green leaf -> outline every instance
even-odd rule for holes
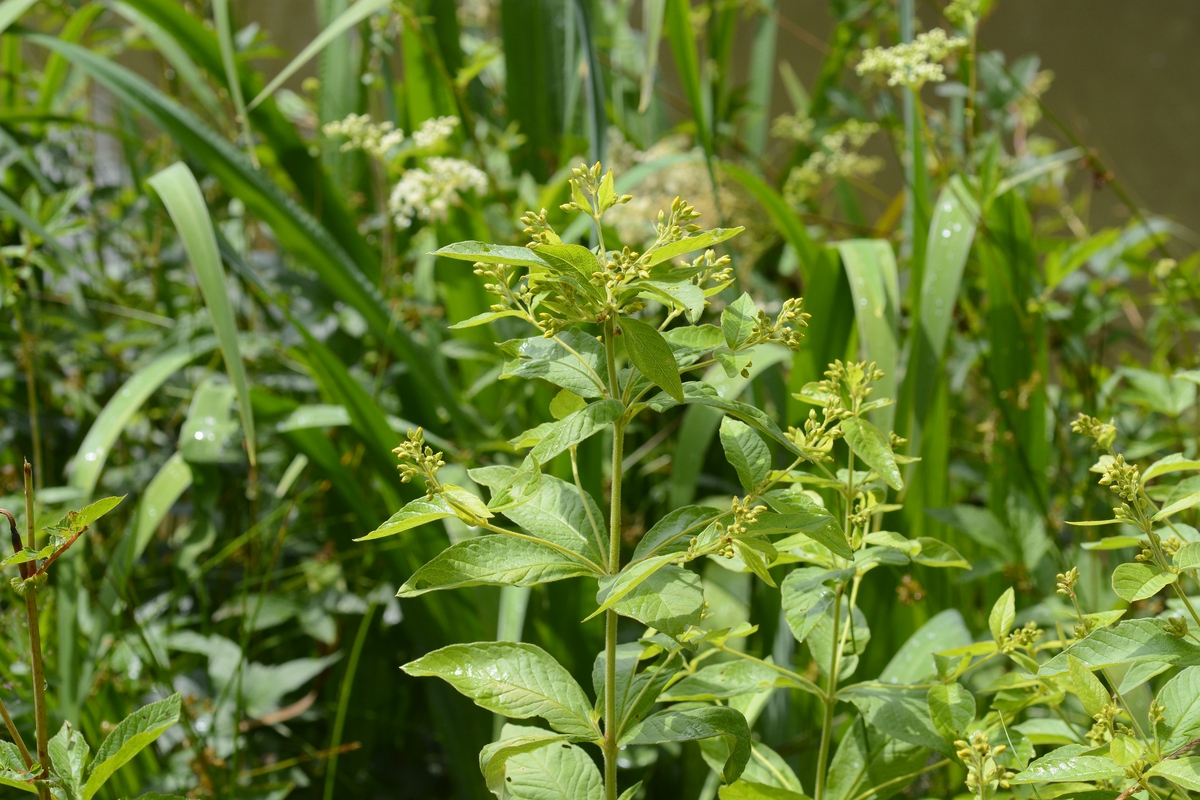
[[[1190,542],[1178,550],[1173,557],[1174,565],[1182,570],[1200,568],[1200,542]]]
[[[595,338],[575,329],[568,329],[549,339],[539,336],[508,342],[501,345],[501,350],[514,359],[505,365],[505,371],[500,377],[540,378],[583,397],[592,398],[603,396],[605,387],[599,373],[605,369],[605,356],[603,348]]]
[[[1102,628],[1077,641],[1043,665],[1038,673],[1039,677],[1059,675],[1069,671],[1067,656],[1074,656],[1089,669],[1101,669],[1127,662],[1155,661],[1180,666],[1200,666],[1200,647],[1186,640],[1173,637],[1163,627],[1164,622],[1154,619],[1134,619],[1121,622],[1112,628]]]
[[[181,694],[174,694],[166,699],[143,707],[126,718],[113,729],[95,753],[90,774],[81,795],[82,800],[90,800],[117,770],[132,759],[142,750],[178,721],[181,707]]]
[[[0,6],[0,34],[4,31],[18,19],[35,4],[38,0],[5,0]]]
[[[595,569],[576,560],[566,558],[561,552],[543,544],[502,534],[487,534],[454,544],[416,571],[399,590],[397,597],[414,597],[429,591],[480,585],[528,586],[593,574]]]
[[[164,352],[134,373],[116,392],[106,404],[89,429],[74,459],[69,484],[81,490],[85,498],[94,492],[108,454],[125,428],[144,402],[167,380],[196,358],[206,355],[216,349],[217,343],[214,338],[206,337]]]
[[[1135,536],[1115,536],[1111,537],[1107,537],[1098,541],[1081,543],[1081,547],[1086,550],[1098,550],[1103,551],[1123,549],[1131,547],[1143,547],[1146,541],[1143,537]]]
[[[970,569],[970,564],[957,550],[940,540],[929,537],[918,537],[916,541],[920,543],[921,547],[919,552],[912,556],[913,562],[932,567]]]
[[[926,690],[891,686],[866,686],[856,685],[845,688],[839,693],[840,697],[852,703],[857,707],[872,730],[877,730],[896,739],[936,750],[948,756],[953,755],[955,748],[938,730],[931,719]]]
[[[974,696],[960,683],[955,682],[947,684],[939,684],[930,688],[927,695],[927,707],[934,726],[946,741],[951,743],[964,737],[968,727],[974,721],[976,710],[976,702]]]
[[[621,417],[625,410],[619,400],[603,400],[591,404],[571,414],[551,427],[528,455],[526,460],[531,460],[538,464],[545,464],[559,454],[589,438]]]
[[[701,620],[704,599],[699,574],[673,564],[664,564],[655,569],[635,570],[636,580],[626,579],[623,583],[620,575],[601,579],[597,600],[603,608],[610,608],[620,615],[635,619],[648,626],[677,638],[691,625],[698,625]],[[636,567],[653,564],[654,558],[629,566]],[[619,594],[618,600],[611,599],[613,594]]]
[[[1183,471],[1189,471],[1200,470],[1200,460],[1192,459],[1181,453],[1176,453],[1158,460],[1149,466],[1142,474],[1141,479],[1144,484],[1162,475]]]
[[[556,245],[539,245],[531,249],[548,265],[568,274],[573,273],[580,278],[584,288],[595,289],[590,279],[598,272],[603,271],[604,267],[597,255],[587,248],[576,244],[560,244]]]
[[[1163,760],[1150,769],[1147,774],[1164,778],[1187,790],[1200,792],[1200,756],[1187,756],[1180,758]]]
[[[620,323],[622,338],[632,362],[644,376],[678,402],[684,402],[682,383],[679,374],[679,367],[669,345],[654,327],[637,319],[622,317]]]
[[[85,769],[90,749],[82,734],[74,730],[70,722],[65,721],[57,734],[49,741],[48,751],[53,774],[65,785],[71,798],[76,798],[82,795],[85,782]]]
[[[295,73],[322,50],[344,33],[372,14],[388,6],[388,0],[358,0],[325,26],[317,36],[271,80],[269,84],[247,105],[247,111],[252,110],[268,98]]]
[[[747,423],[777,442],[794,455],[800,455],[796,446],[765,413],[751,405],[722,397],[714,387],[702,381],[690,381],[682,384],[686,403],[690,405],[702,405],[720,410]],[[661,412],[676,405],[678,401],[661,394],[648,401],[648,405],[656,411]]]
[[[596,564],[602,564],[605,560],[600,543],[603,533],[604,519],[594,499],[587,493],[581,493],[575,485],[549,475],[542,475],[535,492],[522,503],[502,511],[506,517],[534,536],[577,553]],[[511,484],[519,470],[506,466],[492,466],[468,471],[471,478],[496,492]]]
[[[591,705],[583,691],[567,671],[545,651],[531,644],[499,642],[481,642],[470,644],[455,644],[439,649],[403,666],[403,671],[412,676],[432,676],[441,678],[484,709],[512,718],[521,719],[541,716],[558,732],[591,740],[598,739],[600,734],[592,715]]]
[[[1117,566],[1112,575],[1112,586],[1115,593],[1128,602],[1140,601],[1155,595],[1166,586],[1175,582],[1179,576],[1175,573],[1161,570],[1152,564],[1139,563],[1123,563]]]
[[[745,718],[740,711],[727,707],[703,707],[684,710],[668,710],[652,715],[638,725],[622,743],[627,744],[654,744],[693,741],[720,736],[729,745],[730,753],[721,772],[722,779],[728,783],[737,779],[742,773],[751,755],[750,731]]]
[[[509,757],[505,788],[512,800],[604,800],[603,780],[594,762],[584,750],[565,742],[560,742]]]
[[[672,554],[686,551],[691,538],[699,533],[721,515],[721,511],[710,507],[690,505],[678,508],[666,515],[653,525],[637,543],[631,561],[636,562],[658,555]]]
[[[615,691],[617,726],[619,738],[647,715],[657,702],[661,691],[680,669],[682,659],[677,652],[673,652],[643,670],[638,670],[644,646],[636,641],[618,645],[616,654]],[[597,708],[604,706],[605,688],[606,652],[600,651],[593,664],[592,678],[597,697]]]
[[[647,266],[652,266],[694,251],[708,248],[725,241],[744,231],[743,226],[729,229],[721,228],[693,233],[675,242],[654,249],[648,252]]]
[[[235,402],[236,389],[217,375],[210,375],[197,388],[189,405],[188,412],[180,431],[179,451],[188,464],[231,464],[241,461],[241,452],[232,447],[231,439],[238,429],[237,422],[233,420],[230,411]]]
[[[859,333],[859,340],[864,359],[869,362],[875,362],[885,375],[875,385],[876,397],[896,398],[899,345],[898,323],[900,302],[897,266],[891,244],[885,239],[855,239],[838,243],[837,247],[844,265],[854,301],[855,316]],[[874,422],[886,429],[891,428],[895,408],[889,405],[870,412]]]
[[[659,699],[664,702],[703,701],[727,700],[731,698],[760,691],[774,687],[781,674],[766,665],[739,658],[704,667],[670,687]]]
[[[721,327],[727,347],[734,351],[741,349],[749,340],[759,320],[759,310],[749,294],[743,293],[738,299],[726,306],[721,315]]]
[[[1163,685],[1156,698],[1160,706],[1164,707],[1164,718],[1160,726],[1160,738],[1166,751],[1170,752],[1196,737],[1200,729],[1200,668],[1187,666]]]
[[[532,249],[524,247],[497,245],[474,241],[463,241],[446,246],[436,251],[433,255],[459,260],[546,269],[550,266]]]
[[[737,472],[741,485],[746,492],[750,492],[765,480],[769,472],[771,464],[770,452],[765,443],[748,425],[737,420],[727,417],[722,420],[720,428],[720,439],[727,459]]]
[[[871,800],[883,800],[903,790],[907,783],[903,778],[918,771],[927,760],[929,749],[896,739],[871,729],[859,718],[851,723],[830,764],[826,800],[854,800],[861,797]]]
[[[743,779],[734,783],[721,787],[718,793],[719,800],[809,800],[805,795],[786,789],[755,782],[749,782]]]
[[[1098,678],[1077,658],[1069,654],[1067,656],[1069,674],[1073,688],[1083,704],[1085,710],[1089,716],[1097,716],[1111,700],[1108,692]]]
[[[565,742],[569,737],[565,734],[555,734],[540,728],[504,724],[500,739],[485,746],[479,754],[480,769],[488,789],[499,796],[503,796],[507,763],[512,757],[533,751],[552,744]]]
[[[76,511],[69,512],[63,519],[56,523],[55,527],[69,535],[83,530],[111,511],[125,499],[125,495],[118,497],[108,497],[94,502]]]
[[[898,491],[902,489],[904,484],[891,447],[885,435],[871,423],[859,418],[850,418],[842,421],[842,430],[848,446],[860,458],[889,486]]]
[[[475,327],[486,324],[501,318],[510,317],[519,317],[528,321],[528,316],[526,312],[515,309],[508,309],[500,311],[488,311],[471,317],[449,326],[449,330],[460,330]]]
[[[585,407],[587,402],[578,395],[568,390],[562,389],[551,402],[549,409],[555,420],[561,420]]]
[[[1015,784],[1072,782],[1079,781],[1116,780],[1124,777],[1124,768],[1116,764],[1107,754],[1107,747],[1091,749],[1078,745],[1066,745],[1051,752],[1029,764],[1027,768],[1010,781]]]
[[[1000,644],[1014,626],[1016,617],[1015,610],[1015,594],[1013,589],[1009,587],[994,604],[989,616],[989,629],[996,643]]]
[[[255,429],[249,394],[249,387],[238,344],[237,330],[229,300],[226,280],[212,223],[203,194],[190,169],[180,161],[148,179],[147,183],[157,192],[167,209],[179,233],[200,287],[228,374],[237,392],[238,404],[251,465],[256,463]]]
[[[847,580],[855,574],[852,569],[830,571],[819,567],[803,567],[790,572],[784,580],[781,587],[782,606],[787,624],[798,642],[803,642],[820,622],[834,601],[835,591],[829,585]]]
[[[1191,508],[1200,502],[1200,490],[1184,497],[1174,502],[1157,512],[1153,517],[1153,521],[1160,521],[1169,517],[1181,511]]]
[[[706,296],[704,290],[687,280],[676,282],[645,280],[635,284],[646,291],[639,291],[639,296],[656,300],[660,302],[665,301],[668,306],[682,310],[687,321],[694,325],[700,318],[706,306]]]
[[[393,535],[439,519],[455,516],[455,513],[442,495],[436,495],[432,498],[421,497],[411,501],[380,526],[365,536],[354,539],[354,541],[366,541]]]

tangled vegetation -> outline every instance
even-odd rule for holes
[[[513,798],[517,800],[885,800],[890,797],[1155,799],[1200,793],[1200,485],[1195,334],[1200,263],[1169,222],[1131,207],[1127,226],[1093,230],[1088,213],[1095,192],[1125,193],[1108,167],[1053,115],[1048,71],[979,46],[989,0],[830,2],[834,26],[816,76],[797,76],[776,54],[796,32],[771,3],[585,0],[317,0],[321,33],[280,69],[277,43],[223,0],[0,0],[0,505],[10,532],[9,590],[0,615],[0,792],[51,798],[288,797]]]

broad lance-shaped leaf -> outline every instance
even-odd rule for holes
[[[871,423],[859,418],[851,418],[843,421],[842,430],[846,441],[851,450],[879,475],[887,485],[898,491],[903,488],[903,480],[890,445],[884,434]]]
[[[250,464],[256,464],[255,429],[249,394],[249,386],[239,349],[237,331],[225,283],[225,276],[212,223],[203,194],[190,169],[183,162],[178,162],[148,179],[147,183],[159,194],[178,231],[199,284],[222,355],[226,370],[236,390]]]
[[[520,504],[503,510],[503,515],[532,535],[575,552],[598,565],[605,563],[599,541],[603,535],[604,518],[593,498],[587,492],[582,495],[574,484],[549,475],[542,475],[534,493]],[[495,494],[510,485],[519,471],[513,467],[496,465],[469,470],[468,474],[473,480],[488,487]]]
[[[79,532],[93,524],[117,506],[125,499],[125,495],[118,497],[112,496],[94,502],[76,511],[70,511],[58,522],[52,526],[68,535]]]
[[[393,535],[419,526],[429,522],[456,515],[443,495],[437,494],[433,498],[421,497],[410,502],[379,527],[365,536],[357,538],[353,541],[366,541]]]
[[[649,380],[681,404],[685,400],[678,365],[670,347],[660,333],[652,326],[637,319],[622,317],[620,323],[623,340],[630,358],[636,368]]]
[[[734,468],[745,491],[750,492],[765,480],[769,472],[771,464],[770,452],[764,441],[746,424],[734,419],[727,417],[722,420],[720,428],[720,439],[727,459]]]
[[[480,769],[488,789],[499,796],[504,791],[506,767],[508,760],[523,753],[527,753],[552,744],[565,742],[569,737],[565,734],[555,734],[541,728],[504,724],[500,739],[485,746],[481,751],[479,757]]]
[[[1173,557],[1174,565],[1180,569],[1194,569],[1200,566],[1200,542],[1190,542],[1178,550]],[[1141,544],[1141,540],[1137,540],[1137,544]]]
[[[522,247],[490,244],[476,241],[464,241],[443,247],[435,252],[434,255],[459,260],[516,266],[522,266],[546,269],[549,265],[537,255],[533,249]]]
[[[808,800],[807,796],[801,793],[767,784],[747,781],[743,779],[729,785],[721,787],[718,793],[719,800]]]
[[[551,459],[572,447],[584,441],[614,422],[624,413],[624,407],[619,400],[604,400],[590,404],[555,424],[532,449],[527,457],[539,464],[545,464]]]
[[[829,585],[852,578],[855,571],[851,569],[830,571],[820,567],[806,567],[792,570],[783,581],[781,588],[781,600],[786,621],[798,642],[803,642],[816,627],[834,602],[835,590]]]
[[[500,642],[482,642],[470,644],[454,644],[432,652],[402,667],[408,675],[440,677],[486,710],[515,719],[543,717],[556,731],[586,740],[599,739],[600,733],[593,719],[591,704],[583,691],[567,671],[545,651],[531,644]]]
[[[1185,639],[1176,638],[1164,628],[1165,622],[1155,619],[1124,620],[1112,628],[1102,628],[1075,642],[1043,665],[1037,674],[1041,677],[1059,675],[1069,671],[1067,656],[1075,656],[1086,668],[1094,670],[1128,662],[1152,661],[1181,666],[1200,666],[1200,647]]]
[[[656,555],[683,552],[687,550],[690,539],[723,513],[715,508],[691,505],[679,508],[671,512],[654,524],[638,542],[632,557],[633,563]]]
[[[27,772],[27,767],[15,744],[5,740],[0,740],[0,786],[6,786],[36,795],[37,791],[33,780],[36,776]]]
[[[75,730],[69,722],[64,722],[58,733],[49,742],[48,750],[53,774],[69,789],[69,797],[75,798],[81,796],[85,782],[85,771],[90,749],[82,734]]]
[[[1171,751],[1200,735],[1200,667],[1189,667],[1182,670],[1168,681],[1159,692],[1156,699],[1164,711],[1164,717],[1159,726],[1159,736],[1164,745],[1164,750]]]
[[[1153,564],[1143,563],[1121,563],[1114,571],[1112,577],[1112,586],[1115,593],[1128,602],[1144,600],[1154,596],[1165,587],[1175,582],[1178,577],[1177,573],[1162,570]]]
[[[899,740],[930,748],[950,757],[956,749],[938,730],[931,719],[926,690],[891,686],[850,686],[839,692],[839,697],[852,703],[859,709],[871,730],[877,730]]]
[[[604,267],[597,255],[587,248],[576,244],[559,244],[557,245],[539,245],[531,249],[548,265],[568,273],[574,273],[586,286],[591,287],[591,277],[598,272],[603,271]]]
[[[669,244],[664,245],[649,252],[647,260],[649,267],[685,254],[709,247],[732,238],[743,231],[744,227],[725,229],[721,228],[699,232]]]
[[[652,572],[609,606],[620,615],[635,619],[648,626],[674,637],[679,637],[690,625],[698,625],[701,621],[704,598],[699,575],[693,572],[673,564],[668,564]],[[602,579],[597,601],[605,599],[606,579]]]
[[[733,351],[737,351],[748,342],[759,320],[759,310],[748,293],[743,293],[738,299],[731,303],[722,311],[721,320],[721,327],[727,347]]]
[[[1200,756],[1188,756],[1180,758],[1161,761],[1148,771],[1147,775],[1162,777],[1190,791],[1200,792]]]
[[[414,573],[399,590],[397,597],[413,597],[430,591],[480,585],[531,586],[595,573],[593,568],[550,547],[530,540],[499,534],[489,534],[462,541],[449,547]]]
[[[163,700],[146,706],[133,713],[115,727],[95,753],[90,774],[84,787],[81,800],[90,800],[117,770],[132,759],[142,750],[178,721],[181,705],[181,695],[177,693]]]
[[[783,432],[773,420],[763,412],[755,407],[739,401],[723,398],[712,386],[700,381],[690,381],[682,385],[686,403],[707,406],[720,410],[745,422],[771,438],[795,455],[800,455],[798,448]],[[678,405],[676,401],[663,393],[648,401],[648,405],[656,411],[661,412]]]
[[[644,646],[639,643],[632,642],[618,645],[616,657],[615,688],[617,727],[619,733],[623,733],[642,720],[658,701],[661,691],[681,667],[682,659],[678,652],[671,654],[639,672],[640,658]],[[596,707],[603,707],[605,703],[606,652],[600,651],[594,661],[592,673],[593,686],[597,696]]]
[[[516,377],[541,379],[586,398],[595,398],[604,395],[605,387],[600,375],[605,369],[605,352],[595,337],[573,328],[562,331],[552,339],[539,336],[505,342],[500,345],[501,351],[510,357],[500,378]]]
[[[967,727],[975,720],[976,702],[974,696],[960,683],[955,682],[947,684],[938,684],[930,688],[927,695],[927,707],[934,726],[947,742],[951,743],[964,737]]]
[[[584,750],[569,743],[561,742],[512,756],[508,761],[505,788],[512,800],[604,800],[603,780],[593,760]]]
[[[1013,589],[1009,587],[994,604],[989,616],[989,628],[994,640],[998,645],[1012,629],[1015,623],[1016,616],[1015,609],[1015,594]]]
[[[1056,749],[1029,764],[1027,768],[1012,779],[1010,783],[1023,784],[1109,780],[1116,780],[1124,777],[1124,768],[1120,766],[1109,756],[1107,747],[1090,749],[1080,745],[1071,744]]]
[[[672,742],[696,741],[714,737],[721,737],[727,741],[730,751],[721,774],[722,779],[728,783],[735,781],[742,773],[751,755],[750,732],[745,717],[734,708],[709,706],[684,710],[668,710],[652,715],[637,726],[622,739],[621,744],[658,744]]]
[[[1145,483],[1162,475],[1182,471],[1191,471],[1200,470],[1200,460],[1192,459],[1181,453],[1176,453],[1158,460],[1149,466],[1142,475],[1142,482]]]
[[[1188,495],[1170,504],[1162,509],[1154,515],[1153,521],[1159,521],[1167,518],[1181,511],[1191,508],[1200,503],[1200,491]]]
[[[1067,653],[1068,670],[1071,680],[1071,684],[1088,714],[1092,716],[1098,715],[1111,700],[1110,695],[1098,678],[1077,658]]]
[[[707,666],[671,686],[659,699],[664,702],[703,701],[724,700],[774,687],[780,674],[769,666],[739,658],[726,662]]]

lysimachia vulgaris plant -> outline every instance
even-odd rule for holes
[[[746,373],[764,348],[799,348],[806,319],[800,299],[787,300],[770,316],[745,293],[722,309],[719,326],[699,322],[710,300],[732,282],[728,261],[710,249],[739,230],[701,230],[692,207],[680,199],[658,215],[655,241],[642,253],[607,246],[600,221],[606,210],[627,200],[599,166],[575,170],[567,210],[582,212],[595,222],[596,248],[562,243],[542,211],[523,218],[533,242],[524,248],[466,242],[441,249],[439,256],[473,261],[497,302],[489,312],[459,324],[464,327],[517,316],[539,334],[499,345],[510,358],[505,377],[541,379],[559,387],[550,409],[556,419],[513,440],[528,451],[518,466],[486,466],[469,471],[471,479],[492,492],[486,504],[470,489],[440,481],[443,460],[415,430],[398,450],[403,480],[423,482],[426,492],[365,538],[388,536],[437,519],[457,517],[482,533],[454,544],[407,579],[400,596],[481,584],[523,586],[579,577],[597,582],[597,610],[605,618],[606,644],[594,672],[595,702],[548,653],[530,644],[501,642],[449,645],[403,667],[410,674],[442,677],[482,707],[512,719],[542,718],[550,728],[508,725],[480,757],[487,785],[500,797],[538,797],[549,776],[568,783],[567,798],[618,798],[618,753],[627,746],[699,740],[705,757],[726,784],[801,793],[799,781],[783,759],[750,737],[750,727],[775,688],[795,688],[819,696],[825,707],[818,796],[822,793],[834,735],[834,711],[840,699],[837,679],[850,676],[870,634],[855,601],[863,575],[880,564],[964,565],[959,555],[935,540],[912,541],[878,530],[888,490],[903,487],[896,439],[873,426],[868,415],[891,401],[869,395],[880,374],[873,365],[834,363],[825,380],[805,388],[803,398],[817,406],[802,429],[783,430],[760,409],[723,394],[696,375],[719,364],[730,377]],[[623,560],[622,490],[626,427],[638,414],[666,414],[680,405],[705,405],[724,413],[719,438],[744,490],[723,509],[692,505],[675,509],[652,526]],[[702,559],[720,559],[775,586],[772,566],[805,561],[781,585],[789,626],[823,666],[823,686],[771,660],[746,656],[736,642],[754,632],[752,627],[718,628],[710,624],[700,577],[693,567]],[[611,438],[609,516],[578,481],[578,444],[601,433]],[[570,458],[575,483],[544,474],[543,467],[562,454]],[[628,642],[618,637],[621,617],[642,624],[644,634]],[[603,776],[580,744],[591,743],[603,752]],[[839,439],[847,443],[850,463],[838,466],[833,452]],[[870,689],[863,689],[862,703],[873,708]]]

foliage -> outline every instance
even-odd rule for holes
[[[36,627],[18,594],[0,617],[0,677],[17,736],[47,732],[53,791],[87,793],[85,742],[104,742],[131,708],[180,693],[179,722],[109,777],[95,796],[334,796],[549,797],[560,779],[574,798],[620,787],[627,798],[973,796],[1195,792],[1191,632],[1196,399],[1193,346],[1198,262],[1169,223],[1130,206],[1127,225],[1091,228],[1092,197],[1124,192],[1114,173],[1043,102],[1053,77],[1036,60],[979,48],[994,2],[955,0],[947,6],[835,1],[819,71],[798,77],[780,57],[804,35],[778,4],[316,0],[321,32],[310,42],[274,42],[243,3],[8,1],[0,3],[0,465],[0,503],[40,532],[6,559],[10,569],[41,571]],[[555,704],[458,681],[480,708],[442,683],[396,672],[453,673],[452,658],[513,664],[561,694]],[[29,631],[43,631],[46,719],[37,719]],[[611,725],[622,755],[615,782],[593,760]],[[1081,409],[1097,416],[1087,425],[1102,461],[1069,428]],[[3,765],[28,789],[30,763],[9,747]],[[23,457],[36,466],[31,514],[24,509]],[[1095,475],[1126,494],[1118,517]],[[86,523],[106,494],[129,499]],[[611,444],[618,426],[625,446],[614,471]],[[397,444],[415,471],[396,473]]]

